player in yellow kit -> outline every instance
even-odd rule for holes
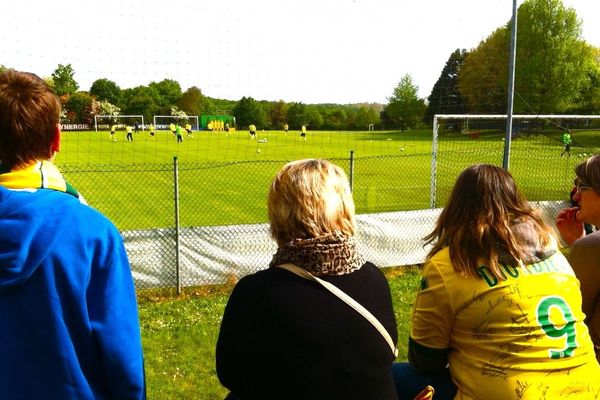
[[[437,388],[435,399],[560,399],[565,398],[600,399],[600,367],[596,361],[590,336],[584,321],[579,283],[566,259],[557,248],[557,242],[550,229],[519,193],[510,174],[501,168],[489,165],[477,165],[466,169],[460,176],[433,232],[425,238],[433,246],[423,269],[423,277],[413,310],[409,342],[409,363],[394,364],[395,378],[400,398],[407,398],[428,383]]]

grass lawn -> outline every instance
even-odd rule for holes
[[[308,141],[301,141],[296,133],[285,134],[281,131],[257,132],[257,140],[250,140],[247,131],[238,131],[227,136],[223,133],[196,132],[193,138],[186,138],[178,145],[170,133],[162,131],[153,137],[141,132],[131,144],[118,132],[118,142],[111,142],[108,132],[65,132],[57,162],[70,182],[85,196],[88,202],[108,216],[122,230],[173,227],[173,156],[177,157],[179,164],[180,217],[182,226],[198,226],[258,223],[267,221],[266,198],[269,183],[276,172],[286,161],[309,157],[324,157],[330,159],[352,174],[354,199],[358,213],[374,213],[429,208],[431,195],[432,141],[429,128],[411,131],[349,132],[309,131]],[[572,184],[574,165],[583,160],[584,155],[600,151],[599,131],[576,131],[571,157],[561,158],[560,130],[550,131],[539,134],[519,137],[512,141],[510,170],[527,198],[531,200],[565,200]],[[443,205],[458,174],[466,167],[474,163],[486,162],[501,165],[504,148],[501,132],[492,132],[475,139],[463,134],[440,135],[435,163],[436,168],[435,183],[436,206]],[[351,172],[349,155],[354,150],[355,161]]]
[[[170,399],[211,400],[224,398],[227,392],[220,384],[216,376],[215,365],[215,348],[222,316],[230,292],[234,283],[228,285],[198,288],[189,288],[178,298],[174,298],[168,292],[142,291],[138,293],[140,318],[145,359],[148,394],[149,399]],[[406,356],[410,315],[420,277],[417,268],[413,267],[383,269],[390,285],[399,332],[399,360],[406,360]]]

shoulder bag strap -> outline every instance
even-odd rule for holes
[[[355,310],[371,323],[379,332],[387,342],[395,358],[397,357],[398,351],[391,337],[387,331],[375,316],[359,303],[345,293],[334,285],[313,275],[306,270],[293,264],[286,263],[276,266],[289,271],[305,279],[317,282],[339,298]]]

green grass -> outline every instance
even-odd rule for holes
[[[181,298],[176,298],[153,291],[140,292],[139,297],[140,320],[145,358],[149,399],[170,399],[211,400],[224,398],[227,392],[220,384],[216,376],[215,365],[215,349],[220,323],[232,284],[222,286],[201,288],[187,288]],[[399,333],[399,360],[406,360],[410,316],[419,280],[418,270],[414,266],[383,270],[389,281]]]
[[[177,156],[179,164],[180,220],[182,226],[201,226],[258,223],[267,221],[266,198],[269,183],[276,172],[286,161],[309,157],[327,157],[350,173],[349,153],[354,150],[353,190],[357,213],[374,213],[428,208],[430,203],[431,151],[431,131],[426,129],[403,132],[395,131],[373,132],[309,132],[307,141],[300,141],[297,132],[286,135],[281,131],[258,132],[258,139],[267,139],[266,143],[250,140],[247,132],[241,131],[232,134],[199,132],[178,145],[170,133],[162,131],[152,138],[146,133],[137,134],[135,143],[125,141],[122,132],[117,134],[119,142],[111,143],[108,132],[64,132],[63,145],[57,161],[69,181],[84,194],[88,202],[108,216],[122,230],[172,227],[174,223],[173,188],[173,157]],[[574,165],[583,159],[583,155],[600,151],[600,133],[595,130],[574,132],[575,141],[571,157],[561,158],[560,131],[550,131],[540,134],[519,137],[512,142],[510,169],[526,197],[531,200],[565,200],[572,183]],[[474,163],[486,162],[501,165],[504,151],[503,133],[483,132],[477,140],[461,134],[440,135],[437,155],[436,206],[443,205],[458,174],[466,167]]]

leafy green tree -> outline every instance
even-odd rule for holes
[[[206,99],[199,88],[195,86],[192,86],[185,91],[177,102],[178,107],[189,115],[195,116],[199,116],[205,113],[206,105]]]
[[[466,55],[466,50],[456,49],[449,57],[437,81],[433,86],[432,91],[428,98],[428,105],[425,114],[425,119],[428,123],[432,123],[435,114],[464,114],[466,111],[466,106],[458,87],[458,76]]]
[[[352,121],[352,124],[347,127],[347,129],[360,130],[367,130],[370,124],[379,124],[380,118],[378,112],[372,107],[364,105],[360,105],[360,106],[352,108],[352,118],[348,118]]]
[[[311,130],[317,130],[321,128],[324,122],[324,119],[319,110],[318,106],[314,106],[308,105],[306,109],[307,124],[309,124]]]
[[[122,109],[124,114],[131,115],[143,115],[146,121],[150,121],[154,115],[158,114],[159,106],[156,101],[157,96],[157,92],[151,88],[146,86],[138,86],[138,87],[122,90],[119,103],[119,107]],[[170,109],[166,112],[170,112]]]
[[[169,79],[165,79],[159,82],[152,82],[147,86],[151,89],[155,90],[159,97],[154,99],[160,108],[162,112],[168,113],[171,107],[177,104],[182,95],[182,90],[180,84],[176,81]]]
[[[299,128],[303,125],[309,123],[309,117],[306,112],[306,105],[300,102],[296,102],[291,104],[288,108],[288,114],[287,112],[288,119],[288,123],[291,129]]]
[[[90,90],[90,94],[96,97],[97,101],[106,101],[115,105],[118,101],[121,89],[116,83],[106,78],[101,78],[103,79],[98,79],[92,83]]]
[[[346,129],[348,120],[346,109],[340,105],[333,105],[327,108],[323,116],[324,120],[323,129],[341,130]]]
[[[73,94],[77,91],[79,87],[77,83],[74,78],[74,71],[71,64],[63,65],[59,64],[55,71],[51,74],[53,85],[54,91],[58,96],[69,95]]]
[[[581,92],[590,85],[591,76],[589,66],[594,58],[594,50],[581,38],[581,23],[573,9],[564,7],[562,0],[527,0],[519,6],[518,14],[514,112],[519,113],[560,113],[576,108],[581,97]],[[499,113],[506,112],[510,27],[510,22],[495,31],[475,49],[466,56],[459,75],[459,88],[468,106],[470,112]]]
[[[69,121],[73,123],[86,123],[91,124],[93,120],[94,111],[94,99],[88,92],[76,92],[70,95],[64,107]]]
[[[470,113],[484,113],[501,114],[506,112],[508,72],[508,58],[510,43],[509,31],[504,27],[496,30],[475,49],[469,52],[466,56],[460,71],[458,79],[458,87]]]
[[[580,92],[580,96],[577,102],[580,105],[571,111],[574,113],[581,114],[600,114],[600,48],[595,48],[594,51],[596,55],[593,62],[588,65],[588,70],[589,84]]]
[[[268,117],[270,121],[272,127],[276,129],[282,129],[283,125],[287,122],[287,117],[288,107],[287,103],[282,100],[273,103]]]
[[[410,75],[406,74],[401,79],[398,85],[394,88],[392,96],[388,100],[389,102],[384,109],[389,117],[393,127],[398,127],[403,131],[407,129],[416,127],[424,114],[426,105],[423,100],[418,98],[418,86],[415,85]]]
[[[232,111],[236,119],[237,126],[243,128],[253,124],[262,129],[267,123],[266,115],[258,102],[251,97],[242,97],[235,106]]]

